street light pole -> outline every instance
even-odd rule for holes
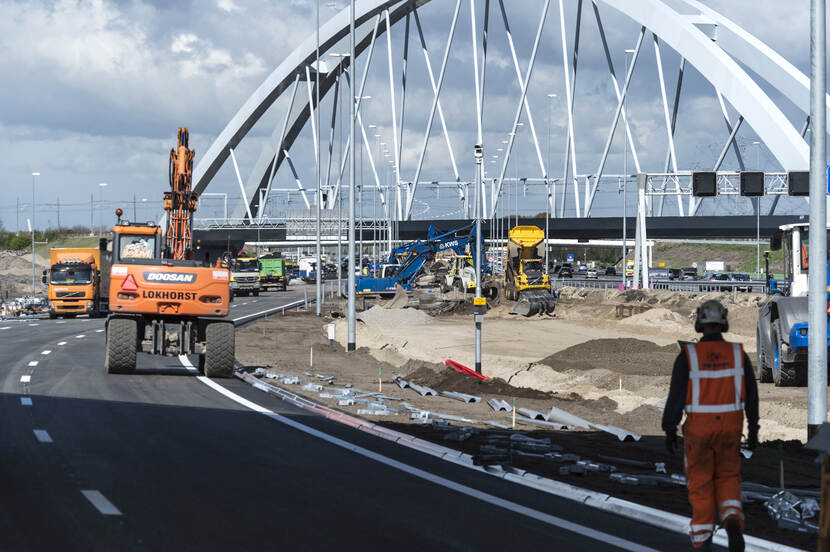
[[[756,278],[760,273],[760,197],[755,197],[756,221]],[[754,140],[752,144],[756,146],[756,170],[761,170],[760,161],[760,142]]]
[[[100,194],[99,195],[99,238],[102,237],[103,231],[103,192],[104,188],[109,185],[106,183],[99,183]]]
[[[355,249],[355,157],[354,152],[356,144],[355,135],[355,79],[351,78],[349,85],[349,127],[351,147],[349,153],[349,204],[348,209],[349,213],[348,234],[348,278],[347,282],[348,290],[347,325],[347,351],[354,351],[356,347],[356,324],[355,265],[354,261]],[[350,0],[350,19],[349,38],[350,66],[354,67],[355,53],[355,0]]]
[[[622,260],[622,277],[623,289],[627,288],[626,276],[627,266],[627,182],[628,178],[627,169],[627,139],[624,138],[624,154],[623,189],[623,226],[622,231],[623,235]],[[628,71],[629,61],[629,55],[636,51],[632,49],[625,49],[625,70]],[[624,124],[627,125],[627,112],[625,111],[627,95],[623,99],[623,110],[625,119]]]
[[[475,333],[475,370],[478,374],[482,374],[481,349],[482,345],[481,341],[482,323],[485,310],[484,300],[482,300],[481,261],[481,250],[482,246],[481,231],[481,218],[482,210],[480,201],[482,196],[481,191],[482,161],[483,157],[482,146],[477,143],[474,148],[474,153],[476,168],[476,186],[474,195],[475,201],[475,218],[476,246],[474,262],[475,262],[475,275],[476,281],[474,307]]]
[[[320,123],[320,103],[319,99],[320,87],[320,31],[319,8],[319,0],[315,0],[315,7],[316,31],[316,58],[315,81],[315,121],[318,131],[314,146],[316,154],[316,187],[315,191],[316,215],[316,280],[315,284],[316,300],[316,314],[319,318],[322,314],[322,270],[321,247],[321,201],[322,197],[321,188],[321,167],[320,160],[321,154],[319,145]]]
[[[41,175],[39,172],[32,172],[32,211],[31,234],[31,260],[32,282],[32,296],[35,296],[36,292],[35,285],[35,187],[36,177]]]

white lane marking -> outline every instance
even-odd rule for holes
[[[62,346],[66,344],[67,343],[66,341],[62,341],[57,344],[58,346]]]
[[[243,306],[248,304],[248,302],[245,302],[240,304],[243,305]]]
[[[81,335],[76,335],[75,338],[80,339],[80,338],[84,338],[86,336],[83,334],[79,334]]]
[[[29,323],[31,324],[27,324],[30,326],[39,326],[39,323]]]
[[[105,515],[122,515],[120,511],[99,491],[95,490],[82,490],[81,492],[86,499],[102,514]]]
[[[33,367],[38,365],[38,361],[30,361],[28,364],[28,366]]]
[[[26,406],[32,406],[32,399],[29,397],[21,397],[20,399],[21,405]]]
[[[231,305],[231,309],[232,308],[239,306],[240,305]]]
[[[96,333],[102,333],[106,330],[102,329],[98,329],[97,331],[96,329]]]
[[[198,380],[221,394],[243,406],[302,432],[416,477],[468,496],[571,532],[633,552],[659,552],[654,549],[554,516],[467,486],[398,461],[307,426],[276,413],[258,404],[248,400],[236,394],[204,376],[196,376]],[[188,371],[198,373],[186,355],[180,355],[179,360]]]
[[[258,300],[253,300],[250,302],[254,303],[258,302]]]
[[[65,321],[57,321],[56,324],[64,324],[67,322]]]
[[[33,432],[38,441],[44,443],[52,443],[53,440],[47,431],[42,429],[34,429]]]
[[[20,382],[23,383],[27,383],[31,381],[31,375],[22,375],[20,379]]]
[[[51,352],[51,350],[45,350],[41,352],[41,355],[49,355]]]
[[[5,326],[7,327],[0,327],[0,330],[6,330],[12,328],[9,326]]]

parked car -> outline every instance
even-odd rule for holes
[[[616,276],[617,274],[616,268],[613,266],[609,266],[605,268],[605,270],[604,274],[607,276]]]
[[[730,273],[730,276],[734,282],[750,282],[751,280],[750,276],[745,273]],[[736,285],[737,291],[746,292],[750,291],[751,287],[750,285]]]
[[[649,269],[649,279],[658,279],[662,280],[669,279],[669,273],[668,269],[660,267],[656,267],[658,268],[653,268]]]
[[[595,279],[598,278],[598,272],[596,268],[588,268],[586,271],[585,277],[587,278],[591,278]]]
[[[585,264],[579,264],[578,266],[577,273],[582,274],[586,274],[588,270],[588,266]]]
[[[703,275],[702,279],[706,281],[732,281],[732,277],[726,273],[709,273]]]
[[[688,267],[681,269],[681,273],[680,280],[698,280],[698,273],[696,268]]]
[[[682,270],[680,269],[674,268],[670,268],[668,269],[669,275],[669,279],[673,280],[678,279],[680,279],[682,274]]]

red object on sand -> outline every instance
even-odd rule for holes
[[[490,378],[478,373],[471,369],[459,363],[449,359],[445,360],[445,365],[449,367],[453,368],[459,372],[476,377],[483,380],[490,380]]]

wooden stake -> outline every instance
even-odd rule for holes
[[[513,400],[512,421],[512,428],[515,429],[516,425],[516,400],[514,396]]]

